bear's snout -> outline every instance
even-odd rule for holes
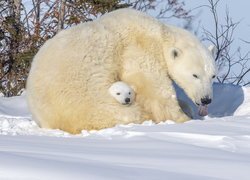
[[[212,101],[212,99],[208,96],[204,97],[206,98],[201,98],[201,102],[203,105],[207,105],[211,103]]]

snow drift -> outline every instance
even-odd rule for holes
[[[59,130],[51,130],[39,128],[32,119],[26,105],[25,99],[25,95],[18,97],[0,99],[0,179],[17,180],[27,180],[58,179],[62,180],[71,179],[122,179],[126,180],[131,179],[152,179],[156,180],[175,179],[245,179],[249,179],[250,156],[250,88],[228,85],[214,84],[214,100],[209,107],[209,116],[202,118],[196,115],[193,120],[182,124],[176,124],[172,121],[168,121],[159,124],[155,124],[149,120],[141,125],[132,124],[126,125],[122,125],[99,131],[82,131],[82,133],[74,136]],[[197,109],[193,103],[186,97],[180,89],[177,89],[179,98],[189,103],[195,114],[197,114]]]

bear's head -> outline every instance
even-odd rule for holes
[[[175,28],[173,32],[174,36],[173,44],[172,42],[170,46],[168,41],[164,46],[164,54],[166,61],[169,76],[173,80],[183,89],[192,101],[198,105],[206,105],[210,104],[212,100],[213,94],[212,86],[213,80],[216,76],[216,70],[214,58],[214,54],[215,52],[213,47],[207,48],[201,44],[197,38],[190,33],[185,30]]]

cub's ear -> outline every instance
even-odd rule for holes
[[[180,57],[182,53],[182,51],[180,49],[176,48],[172,48],[170,49],[171,57],[174,59],[176,59]]]
[[[210,45],[208,48],[208,49],[211,53],[213,57],[213,58],[217,58],[216,57],[218,51],[216,46],[214,45]]]

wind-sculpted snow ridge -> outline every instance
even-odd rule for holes
[[[158,124],[156,124],[151,121],[147,121],[140,125],[136,124],[123,125],[119,125],[113,128],[110,128],[97,131],[82,131],[82,133],[77,135],[72,135],[66,132],[58,130],[40,129],[34,122],[27,119],[5,118],[0,118],[0,134],[5,135],[30,135],[43,136],[66,137],[87,137],[97,139],[107,139],[109,140],[122,138],[126,139],[137,138],[165,140],[175,143],[179,143],[211,148],[220,149],[233,152],[238,151],[250,151],[250,116],[234,116],[236,117],[214,118],[208,118],[202,121],[198,120],[193,120],[183,124],[176,124],[172,121],[168,121]]]

